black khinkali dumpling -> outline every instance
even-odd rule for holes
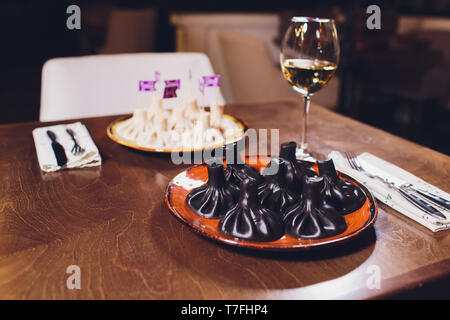
[[[259,190],[260,202],[261,204],[277,213],[281,213],[284,209],[300,200],[300,195],[286,179],[286,172],[287,168],[286,163],[282,158],[273,158],[269,164],[263,172],[263,175],[266,180],[265,186]],[[273,169],[278,166],[278,171]],[[276,171],[275,173],[271,171]]]
[[[339,214],[335,208],[323,202],[321,198],[321,191],[324,181],[322,177],[304,177],[303,184],[303,197],[302,201],[286,209],[283,213],[283,219],[285,226],[285,232],[292,237],[304,239],[315,239],[333,236],[341,233],[346,230],[347,226],[344,218]]]
[[[239,189],[241,184],[243,181],[248,179],[257,184],[257,190],[258,194],[262,193],[262,192],[267,186],[266,180],[265,179],[259,172],[256,168],[250,165],[246,165],[242,167],[233,171],[235,174],[235,178],[236,180],[231,180],[227,175],[230,173],[225,172],[225,175],[230,182],[232,181],[232,183],[237,184],[237,188]]]
[[[264,178],[262,177],[257,169],[250,165],[245,163],[245,162],[240,155],[241,151],[240,150],[243,146],[235,142],[231,145],[227,146],[225,150],[228,150],[232,152],[231,160],[228,157],[228,153],[226,155],[226,161],[227,165],[225,168],[225,173],[226,179],[234,184],[239,188],[241,182],[250,176],[251,178],[256,179],[258,183],[264,183]]]
[[[362,207],[366,200],[366,195],[359,187],[348,181],[339,178],[338,176],[332,159],[318,162],[319,175],[324,178],[324,185],[322,191],[325,203],[333,206],[342,214],[347,214],[355,211]]]
[[[281,237],[284,233],[283,223],[280,215],[267,208],[262,207],[258,200],[257,189],[258,185],[253,179],[246,179],[241,182],[240,189],[240,198],[237,204],[231,209],[227,213],[220,221],[218,225],[220,231],[225,234],[235,237],[255,241],[272,241]]]
[[[212,159],[207,162],[208,180],[204,185],[194,189],[187,195],[186,202],[191,209],[198,214],[206,218],[214,219],[223,217],[227,211],[235,205],[239,197],[239,189],[234,185],[226,180],[223,166]]]
[[[241,182],[246,179],[250,178],[254,180],[259,184],[266,182],[264,178],[259,172],[256,168],[248,164],[229,164],[225,169],[225,175],[227,180],[232,183],[239,187]]]
[[[317,173],[309,166],[305,163],[301,161],[297,160],[295,154],[297,146],[295,142],[291,141],[292,142],[286,142],[281,144],[280,152],[279,157],[283,159],[286,163],[286,179],[287,183],[291,184],[295,190],[301,191],[302,182],[304,176],[317,176]]]

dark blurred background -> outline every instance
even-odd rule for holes
[[[37,120],[39,112],[42,64],[48,59],[56,57],[147,51],[164,52],[189,49],[183,47],[172,18],[172,14],[197,13],[203,14],[218,13],[260,13],[276,15],[280,18],[280,25],[272,41],[275,49],[290,17],[294,15],[307,15],[335,18],[338,24],[342,47],[341,60],[337,76],[340,80],[336,101],[332,107],[336,111],[450,155],[450,69],[449,65],[450,27],[450,0],[370,1],[335,1],[325,0],[303,1],[296,0],[258,1],[182,1],[178,0],[156,1],[147,0],[121,1],[92,0],[86,1],[33,1],[1,0],[0,5],[1,76],[0,95],[0,123],[8,123]],[[149,31],[143,23],[142,34],[152,31],[148,36],[149,41],[127,46],[126,33],[135,19],[120,14],[131,10],[134,14],[141,12],[141,23],[147,14],[154,19]],[[81,7],[82,29],[74,31],[66,29],[66,7],[72,3]],[[373,3],[381,7],[382,30],[368,30],[365,25],[367,17],[366,8]]]

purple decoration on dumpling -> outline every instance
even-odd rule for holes
[[[156,91],[156,86],[155,88],[156,81],[141,81],[143,80],[139,81],[139,91]]]
[[[211,76],[203,76],[201,81],[200,79],[199,82],[199,90],[204,96],[204,91],[205,87],[219,87],[220,85],[220,80],[221,76],[219,75],[215,75]]]
[[[165,83],[166,87],[176,87],[178,90],[180,87],[180,80],[178,79],[174,79],[176,80],[165,80]]]
[[[219,87],[220,85],[220,75],[215,75],[213,76],[203,76],[203,82],[205,87]]]
[[[163,96],[164,99],[169,98],[175,98],[177,97],[176,90],[178,90],[180,87],[180,80],[178,79],[174,80],[166,80],[165,83],[164,95]]]

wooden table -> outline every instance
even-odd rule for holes
[[[411,289],[434,280],[448,279],[450,271],[450,231],[434,233],[382,204],[379,205],[379,215],[374,227],[353,241],[329,249],[292,253],[265,253],[241,250],[211,242],[195,234],[169,214],[163,200],[166,185],[171,178],[186,167],[172,164],[170,158],[134,151],[113,143],[106,137],[105,128],[115,117],[83,119],[101,152],[104,163],[101,167],[44,174],[39,169],[31,133],[32,129],[43,124],[36,122],[0,126],[0,170],[1,176],[0,203],[0,298],[45,299],[240,299],[369,298],[384,297]],[[312,106],[309,139],[311,149],[323,157],[332,150],[364,152],[368,151],[406,169],[448,192],[450,188],[450,158],[444,155],[365,125],[317,106]],[[228,105],[227,112],[245,119],[253,128],[280,128],[280,141],[299,140],[300,107],[292,99],[279,101]],[[81,272],[81,290],[69,290],[66,286],[68,265],[79,265]],[[378,266],[382,281],[379,289],[369,289],[366,284],[372,273],[372,266]]]

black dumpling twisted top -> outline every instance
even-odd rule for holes
[[[225,169],[225,175],[227,180],[236,185],[238,189],[243,180],[249,177],[253,179],[256,179],[258,183],[264,183],[264,178],[260,174],[258,170],[244,161],[241,156],[241,149],[244,147],[236,142],[225,148],[226,154],[226,160],[227,166]],[[229,157],[228,151],[231,151],[231,156],[229,160],[228,155]]]
[[[206,218],[214,219],[223,217],[227,211],[235,205],[239,197],[239,189],[225,178],[224,168],[223,164],[219,164],[213,158],[207,162],[208,180],[205,184],[192,190],[188,195],[186,199],[187,205],[196,213]]]
[[[300,195],[286,179],[286,172],[287,168],[286,163],[282,158],[273,158],[267,167],[263,170],[263,175],[266,180],[266,185],[259,190],[260,202],[262,205],[280,214],[284,209],[300,200]]]
[[[363,190],[362,190],[357,186],[350,182],[339,178],[336,172],[334,164],[332,159],[322,161],[318,161],[319,175],[324,178],[324,183],[322,191],[325,203],[333,206],[342,214],[347,214],[355,211],[362,207],[366,200],[366,196]]]
[[[229,164],[225,169],[225,174],[227,181],[228,181],[239,187],[242,181],[248,178],[255,180],[259,184],[265,183],[265,179],[261,175],[257,169],[252,166],[248,164]]]
[[[257,189],[258,185],[253,179],[244,179],[240,185],[240,198],[237,204],[227,212],[225,216],[220,221],[218,227],[221,232],[230,236],[255,241],[272,241],[281,237],[284,233],[283,223],[280,215],[267,208],[261,206],[258,200]]]
[[[347,227],[345,220],[337,211],[335,208],[327,204],[322,201],[321,191],[324,181],[322,177],[305,177],[303,181],[303,198],[300,202],[289,207],[283,213],[283,220],[285,224],[285,233],[296,238],[309,239],[315,239],[333,236],[341,233],[345,231]]]
[[[291,185],[294,190],[301,192],[302,182],[304,176],[317,176],[317,173],[311,167],[301,160],[297,160],[295,154],[297,146],[295,142],[291,141],[292,142],[286,142],[281,144],[280,152],[279,157],[283,159],[286,163],[286,181]]]

